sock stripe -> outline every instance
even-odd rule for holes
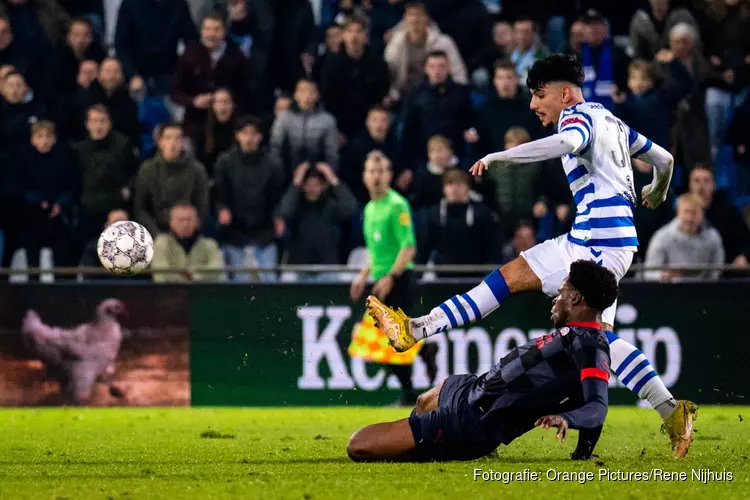
[[[636,349],[632,352],[631,352],[615,370],[615,374],[619,377],[622,373],[638,356],[642,354],[640,350]]]
[[[452,327],[452,328],[456,328],[458,326],[457,323],[456,319],[453,313],[447,305],[448,304],[444,303],[440,305],[440,307],[446,315],[448,318]]]
[[[475,318],[475,322],[482,318],[481,312],[480,311],[477,305],[471,297],[467,294],[462,294],[461,297],[465,300],[472,310],[474,314]]]
[[[638,394],[643,387],[648,381],[657,376],[657,374],[653,369],[640,379],[631,390]]]
[[[648,366],[650,366],[648,359],[645,359],[639,363],[626,377],[621,380],[622,383],[627,386],[631,380]]]
[[[457,296],[455,296],[450,299],[455,306],[460,315],[463,322],[462,325],[470,322],[468,315],[464,307],[460,302]]]
[[[485,277],[484,281],[488,286],[499,304],[503,302],[510,294],[510,292],[506,282],[499,270],[497,269]]]

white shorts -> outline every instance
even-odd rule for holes
[[[570,242],[565,234],[556,238],[545,241],[521,253],[531,269],[539,278],[542,283],[542,291],[551,297],[556,296],[563,280],[569,273],[569,269],[572,263],[578,260],[587,260],[599,263],[611,271],[619,282],[630,268],[634,255],[632,251],[613,248],[599,247],[601,248],[586,247]],[[602,322],[607,324],[614,325],[617,301],[602,313]]]

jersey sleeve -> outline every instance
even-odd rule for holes
[[[636,158],[649,152],[653,147],[652,141],[636,131],[629,127],[628,126],[629,133],[628,135],[629,151],[631,157]]]
[[[574,344],[574,349],[573,360],[580,373],[580,380],[583,381],[590,378],[603,380],[609,382],[609,367],[610,359],[609,350],[607,345],[596,340],[597,339],[580,336]]]
[[[576,146],[573,153],[577,155],[584,154],[590,147],[592,140],[593,123],[591,117],[587,114],[579,111],[575,111],[564,115],[558,128],[560,134],[567,133],[575,134],[580,137],[576,142]]]
[[[404,202],[393,205],[392,221],[394,234],[399,247],[399,249],[416,246],[416,238],[410,208],[407,202]]]

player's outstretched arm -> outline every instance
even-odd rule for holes
[[[654,174],[653,181],[642,189],[642,199],[643,205],[649,208],[655,208],[665,201],[667,196],[674,168],[674,160],[671,154],[659,145],[655,144],[644,136],[636,132],[631,130],[630,139],[630,151],[631,157],[638,159],[650,164],[654,166]]]
[[[480,176],[490,165],[497,166],[505,166],[515,164],[530,163],[548,160],[557,158],[580,151],[588,142],[591,138],[578,128],[570,130],[564,130],[557,134],[517,146],[501,152],[492,153],[481,159],[471,167],[470,172],[474,175]]]

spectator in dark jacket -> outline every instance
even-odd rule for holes
[[[112,122],[107,108],[100,104],[90,107],[86,115],[86,128],[88,132],[88,138],[76,144],[74,148],[77,155],[79,174],[81,178],[80,205],[81,205],[79,233],[80,241],[84,243],[99,233],[108,213],[115,209],[127,207],[131,200],[132,182],[137,170],[137,158],[127,137],[112,129]]]
[[[161,127],[158,134],[158,151],[156,155],[142,164],[138,172],[135,185],[134,209],[136,220],[145,226],[154,237],[160,232],[169,230],[169,213],[173,206],[179,202],[191,203],[197,209],[200,221],[204,221],[208,213],[208,183],[204,167],[194,159],[183,152],[183,130],[180,124],[170,123]]]
[[[322,100],[327,110],[336,118],[339,132],[349,141],[362,130],[368,110],[373,106],[381,103],[388,93],[390,86],[390,76],[388,67],[381,55],[374,53],[367,48],[367,22],[360,18],[351,18],[344,27],[344,50],[329,57],[321,74],[321,90]]]
[[[683,99],[691,89],[692,84],[691,77],[684,66],[679,61],[673,60],[669,63],[671,77],[667,83],[661,87],[655,87],[655,78],[652,65],[644,60],[634,60],[630,65],[628,71],[628,86],[629,92],[620,94],[616,93],[612,96],[615,103],[614,113],[632,128],[668,150],[671,149],[670,131],[672,114],[679,101]]]
[[[411,182],[411,171],[409,171],[408,183],[401,182],[400,147],[395,134],[391,127],[391,113],[385,108],[378,105],[370,109],[365,124],[365,129],[351,141],[347,143],[342,153],[342,165],[340,171],[341,179],[350,189],[362,207],[370,200],[368,192],[363,182],[364,163],[369,153],[378,150],[387,156],[394,166],[394,173],[397,177],[396,185],[398,189],[406,188]]]
[[[534,140],[548,135],[539,120],[529,108],[530,98],[528,91],[521,87],[513,63],[507,60],[501,60],[495,64],[493,81],[494,91],[490,91],[489,99],[480,109],[478,113],[478,127],[482,142],[483,149],[488,152],[502,151],[505,146],[505,135],[510,127],[524,127],[530,134]]]
[[[419,251],[418,263],[427,263],[430,258],[435,265],[474,265],[498,263],[500,259],[500,241],[498,237],[500,233],[494,223],[489,209],[481,203],[472,198],[470,187],[471,182],[467,172],[457,169],[450,169],[443,174],[443,197],[439,202],[428,209]]]
[[[66,33],[70,18],[56,0],[0,0],[0,16],[9,18],[19,39],[22,44],[40,57],[46,58],[49,50],[62,44]]]
[[[312,77],[315,81],[320,82],[322,73],[328,59],[334,55],[340,53],[343,45],[343,27],[337,24],[332,24],[325,29],[325,48],[323,52],[316,57],[315,62],[313,66]]]
[[[272,155],[261,148],[263,137],[261,120],[253,118],[243,118],[238,122],[235,136],[238,144],[218,158],[215,171],[217,206],[218,210],[219,236],[227,265],[234,267],[272,267],[278,265],[278,251],[274,241],[273,212],[281,190],[281,168]],[[260,273],[260,278],[265,281],[272,281],[276,278],[273,272]],[[235,274],[233,280],[248,281],[250,276],[243,274]]]
[[[221,88],[229,89],[235,98],[235,104],[240,112],[250,112],[251,102],[251,87],[248,61],[233,41],[227,40],[223,19],[216,14],[210,14],[202,21],[200,42],[191,43],[180,58],[175,69],[172,84],[172,100],[185,107],[184,125],[187,134],[192,137],[205,125],[215,91]]]
[[[104,59],[106,55],[103,48],[94,41],[93,29],[89,20],[82,18],[75,18],[70,22],[65,42],[57,49],[55,58],[56,68],[54,79],[54,93],[56,97],[66,99],[78,90],[77,79],[80,65],[85,60],[93,60],[99,63]]]
[[[153,95],[167,95],[169,91],[169,82],[177,61],[177,48],[180,41],[188,44],[199,39],[186,0],[123,0],[118,13],[115,44],[117,55],[122,62],[125,75],[129,82],[130,91],[139,92],[146,90]]]
[[[99,258],[97,249],[99,234],[95,234],[91,239],[87,241],[78,264],[79,267],[88,268],[100,268],[104,270]],[[111,225],[120,222],[130,220],[128,212],[122,209],[114,209],[106,215],[106,221],[103,226],[99,227],[98,232],[102,231]],[[100,279],[107,279],[110,277],[105,274],[97,275],[92,274],[88,276],[79,274],[80,278],[85,280]]]
[[[473,129],[474,120],[468,88],[452,81],[449,77],[448,59],[444,52],[436,52],[429,55],[425,63],[425,71],[428,80],[416,89],[407,99],[404,106],[404,127],[402,140],[407,158],[413,165],[425,160],[425,146],[429,138],[435,135],[443,135],[450,140],[459,156],[463,155],[466,143],[476,143],[480,138]]]
[[[32,57],[32,53],[29,48],[23,46],[22,42],[16,40],[9,20],[5,17],[0,17],[0,66],[10,65],[17,71],[22,74],[29,85],[32,89],[43,94],[48,88],[44,71],[43,69],[44,65],[39,59]]]
[[[13,153],[20,147],[24,147],[29,144],[30,134],[30,125],[47,116],[47,108],[34,97],[34,93],[29,90],[22,75],[14,71],[10,71],[5,75],[2,87],[3,102],[0,111],[0,148]]]
[[[737,165],[738,185],[739,195],[750,195],[750,99],[746,98],[740,107],[736,109],[727,134],[727,142],[733,147],[734,160]]]
[[[27,262],[30,268],[38,268],[40,250],[47,247],[52,249],[56,266],[68,265],[69,228],[67,222],[74,199],[77,180],[74,156],[66,145],[57,143],[54,123],[42,119],[31,127],[31,145],[21,149],[19,153],[20,183],[24,205],[23,210],[23,226],[21,247],[26,249]]]
[[[119,61],[113,58],[107,58],[101,63],[97,79],[88,89],[79,89],[76,98],[77,110],[75,114],[76,123],[70,126],[76,129],[75,138],[83,139],[87,132],[80,126],[85,123],[86,111],[95,104],[101,104],[107,107],[111,116],[113,129],[126,136],[134,147],[140,147],[140,129],[138,111],[138,106],[131,96],[129,91],[124,82],[122,67]]]
[[[270,143],[271,153],[277,162],[283,165],[284,185],[290,181],[294,170],[301,164],[307,162],[311,163],[324,162],[337,171],[339,160],[339,139],[335,118],[318,107],[319,96],[316,83],[307,79],[303,79],[298,82],[294,95],[294,102],[290,109],[281,113],[273,124]]]
[[[584,67],[586,77],[584,82],[583,91],[584,98],[588,101],[600,103],[608,109],[613,109],[612,93],[615,88],[624,89],[627,85],[627,71],[630,59],[626,52],[615,44],[609,33],[609,25],[606,19],[597,11],[588,11],[584,17],[587,27],[587,42],[582,46],[581,61]]]
[[[193,149],[197,158],[204,166],[210,179],[214,178],[215,164],[219,156],[230,149],[234,143],[235,137],[235,129],[234,118],[237,114],[232,93],[227,89],[220,88],[213,94],[211,107],[210,111],[201,127],[196,131],[198,135],[191,137],[193,144]]]
[[[281,235],[283,229],[289,233],[289,246],[287,264],[305,265],[324,264],[333,265],[339,263],[338,252],[342,224],[353,217],[357,211],[357,203],[351,192],[338,178],[331,168],[323,163],[312,165],[305,163],[295,171],[293,182],[282,198],[277,211],[277,235]],[[298,273],[296,278],[302,280],[329,280],[331,276]]]
[[[438,135],[430,138],[427,143],[428,161],[417,169],[412,186],[412,192],[409,198],[412,209],[416,212],[420,210],[437,204],[443,197],[443,177],[446,172],[459,166],[459,160],[455,155],[450,140],[443,136]]]
[[[705,216],[707,221],[718,230],[725,250],[726,263],[739,267],[747,267],[750,254],[750,235],[743,222],[742,215],[723,192],[716,189],[713,171],[706,165],[699,164],[691,171],[689,179],[689,188],[690,192],[699,196],[703,201],[706,208]]]

